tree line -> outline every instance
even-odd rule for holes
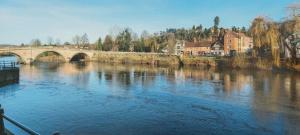
[[[99,37],[95,43],[90,43],[89,39],[87,34],[80,35],[76,35],[72,38],[72,42],[66,42],[62,45],[73,45],[82,48],[86,48],[95,49],[103,51],[111,51],[134,52],[154,52],[159,53],[166,49],[170,53],[174,53],[175,49],[176,40],[183,40],[192,42],[194,41],[211,40],[215,41],[218,40],[222,41],[222,38],[225,32],[225,28],[219,27],[221,21],[220,17],[216,16],[213,21],[213,25],[208,28],[203,27],[201,24],[197,26],[195,25],[190,28],[169,28],[164,31],[159,32],[151,34],[145,30],[139,35],[130,28],[125,28],[121,30],[117,30],[116,34],[110,34],[106,35],[104,39],[100,38]],[[248,33],[247,29],[244,27],[241,28],[233,26],[231,30],[238,32]],[[54,42],[53,38],[49,37],[47,43],[43,45],[61,45],[60,41]],[[34,39],[31,43],[32,46],[40,46],[44,44],[38,39]]]

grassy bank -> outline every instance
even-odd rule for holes
[[[118,52],[120,53],[110,52],[101,52],[96,54],[95,55],[93,59],[92,57],[92,61],[95,61],[105,63],[127,64],[138,64],[147,65],[166,66],[178,66],[180,65],[180,61],[178,57],[179,56],[169,55],[160,54],[142,53],[124,53]]]
[[[300,72],[300,64],[297,65],[289,64],[289,62],[283,63],[278,67],[274,66],[273,61],[267,58],[257,58],[242,56],[237,56],[235,57],[182,57],[181,59],[184,66],[209,67],[215,67],[221,69],[225,68],[234,69],[250,69],[269,70],[289,70],[296,71]]]
[[[177,67],[180,65],[194,67],[213,67],[217,68],[242,69],[260,69],[264,70],[283,69],[298,71],[300,71],[300,65],[285,64],[278,68],[278,67],[274,68],[272,60],[264,58],[256,58],[244,56],[228,57],[189,57],[185,56],[181,57],[173,55],[169,55],[153,53],[141,53],[119,52],[97,52],[91,59],[91,61],[103,63],[118,64],[130,64],[145,65],[162,66]],[[46,54],[48,55],[43,55],[38,58],[36,62],[64,62],[64,58],[55,54]]]
[[[192,57],[183,56],[182,58],[181,56],[181,61],[184,66],[194,66],[199,67],[199,66],[203,67],[201,66],[216,67],[217,65],[217,58],[215,57],[196,57],[190,56]]]
[[[60,55],[56,53],[51,52],[48,52],[44,53],[38,56],[35,60],[35,62],[65,62],[65,58]]]
[[[258,69],[267,70],[271,70],[273,69],[273,65],[272,61],[268,59],[258,58],[251,58],[238,56],[236,57],[223,57],[219,60],[218,65],[218,67],[223,67],[237,69]]]

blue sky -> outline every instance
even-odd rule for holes
[[[59,38],[61,42],[70,41],[74,35],[86,33],[88,34],[91,42],[94,42],[99,36],[103,37],[114,29],[118,28],[128,27],[132,28],[135,32],[140,33],[144,30],[151,32],[158,32],[167,28],[187,28],[196,25],[202,24],[209,28],[213,23],[213,18],[220,15],[222,27],[241,26],[249,26],[252,20],[257,16],[267,16],[277,21],[285,17],[287,14],[285,7],[291,3],[300,2],[299,0],[0,0],[0,44],[14,44],[27,43],[34,38],[39,38],[46,43],[48,37]]]

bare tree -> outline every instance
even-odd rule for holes
[[[86,33],[83,35],[82,36],[80,41],[82,46],[84,47],[88,47],[89,43],[88,35]]]
[[[125,29],[118,26],[115,26],[109,29],[109,34],[113,39],[114,41],[116,39],[119,34],[125,30]]]
[[[38,39],[33,39],[30,44],[32,45],[30,46],[37,47],[42,45],[42,42]]]
[[[171,54],[175,54],[175,47],[176,41],[174,33],[170,33],[167,35],[167,39],[168,53]]]
[[[47,44],[51,46],[52,45],[54,44],[54,39],[52,37],[48,37],[47,42]]]
[[[150,37],[150,34],[145,30],[144,30],[141,35],[142,40],[143,39],[146,39]]]
[[[78,48],[80,46],[80,42],[81,38],[79,35],[75,35],[72,39],[74,46],[75,44]]]
[[[300,4],[298,3],[292,3],[294,4],[290,4],[287,8],[287,9],[290,13],[290,15],[292,18],[297,17],[300,13]]]
[[[55,45],[58,45],[56,46],[61,45],[61,41],[58,37],[55,41]]]

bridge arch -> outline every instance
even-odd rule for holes
[[[25,59],[26,60],[25,58],[24,58],[19,54],[15,52],[10,51],[8,52],[0,52],[0,55],[4,55],[15,56],[17,58],[17,62],[22,63],[26,63]]]
[[[79,53],[76,53],[72,56],[70,58],[70,62],[76,62],[85,61],[89,61],[90,60],[90,56],[86,53],[82,52],[77,52]]]
[[[59,52],[55,51],[51,51],[53,50],[49,51],[44,51],[40,53],[39,53],[35,56],[33,60],[34,62],[39,61],[40,61],[40,58],[47,56],[52,56],[50,55],[56,56],[58,57],[51,57],[47,59],[47,61],[54,62],[66,62],[66,59],[64,55]],[[41,61],[43,61],[42,59]]]

